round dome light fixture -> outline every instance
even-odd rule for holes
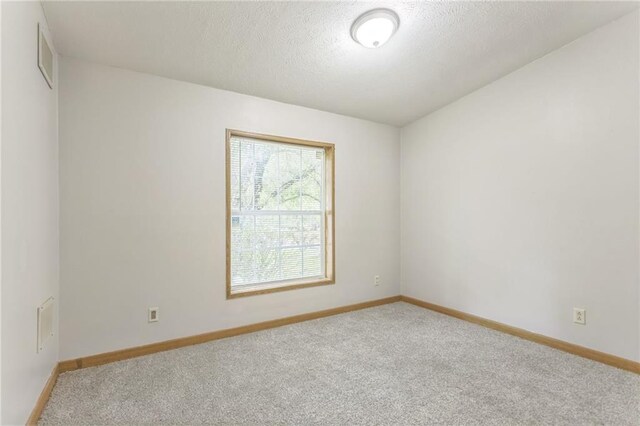
[[[359,16],[354,22],[351,28],[351,35],[354,40],[363,46],[369,48],[378,48],[385,44],[397,30],[399,26],[399,18],[397,14],[391,10],[387,9],[373,9]]]

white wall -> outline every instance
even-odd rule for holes
[[[49,297],[58,298],[58,154],[57,129],[58,89],[50,90],[37,67],[37,24],[47,25],[39,2],[3,2],[2,9],[2,117],[1,182],[2,322],[2,417],[1,424],[21,424],[25,423],[58,359],[58,338],[49,341],[43,352],[37,354],[37,307]]]
[[[639,335],[639,136],[639,11],[595,31],[403,129],[401,148],[402,222],[402,294],[463,311],[634,360],[640,360]],[[587,326],[572,324],[572,307],[587,308]]]
[[[64,58],[60,67],[61,315],[61,360],[381,298],[399,294],[399,130],[393,127],[205,87]],[[336,285],[311,288],[230,300],[225,299],[225,128],[333,142],[336,146]],[[160,322],[148,324],[146,317],[148,306],[160,306]],[[384,285],[373,287],[373,275],[381,275]]]
[[[2,96],[2,32],[1,28],[2,24],[2,2],[0,2],[0,424],[2,421],[2,384],[1,386],[2,378],[2,340],[1,336],[2,324],[2,284],[1,273],[2,269],[1,240],[2,236],[1,217],[1,207],[2,203],[1,190],[1,177],[2,139],[2,104],[1,100]]]
[[[2,361],[1,363],[2,355],[2,340],[1,336],[2,324],[2,284],[1,273],[2,269],[1,240],[2,236],[1,217],[1,207],[2,203],[1,190],[1,179],[2,137],[2,104],[1,100],[2,96],[2,32],[1,28],[2,24],[2,2],[0,2],[0,424],[2,420]]]

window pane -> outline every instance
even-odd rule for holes
[[[306,277],[320,276],[322,273],[321,267],[322,265],[321,247],[310,247],[303,250],[303,259],[304,267],[303,276]]]
[[[255,250],[255,261],[256,265],[255,272],[255,282],[264,282],[279,280],[279,255],[278,257],[279,250],[274,249]]]
[[[321,209],[322,203],[322,181],[323,177],[322,168],[324,160],[324,153],[320,150],[311,150],[307,149],[302,151],[302,168],[300,188],[301,188],[301,210],[317,210]]]
[[[281,250],[281,259],[282,279],[287,279],[300,278],[302,275],[302,248],[289,248]]]
[[[255,217],[255,247],[258,248],[279,247],[279,216],[273,215],[264,216],[260,215]]]
[[[239,186],[240,172],[240,140],[235,138],[231,140],[230,151],[230,192],[229,196],[231,201],[231,207],[232,211],[237,211],[240,207],[240,190]]]
[[[255,282],[253,271],[254,271],[254,254],[252,250],[247,251],[239,250],[232,250],[231,259],[232,260],[231,265],[232,285],[242,285],[251,284]]]
[[[249,250],[253,248],[254,222],[254,216],[232,216],[231,222],[232,246],[234,249],[245,250]]]
[[[280,210],[300,210],[300,194],[301,188],[300,184],[301,170],[301,149],[291,148],[281,148],[279,157],[280,165]]]
[[[254,194],[254,175],[255,171],[254,150],[254,143],[243,140],[242,139],[240,142],[240,184],[241,210],[253,210]]]
[[[321,244],[321,227],[322,217],[319,215],[305,215],[303,218],[303,241],[304,245],[308,245]]]
[[[255,143],[255,165],[253,182],[254,184],[254,206],[255,210],[278,210],[278,146],[273,144],[259,143]]]
[[[281,241],[281,246],[296,246],[302,244],[302,215],[281,215],[280,229]]]

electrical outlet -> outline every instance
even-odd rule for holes
[[[577,324],[586,325],[586,310],[581,308],[574,308],[573,313],[573,322]]]
[[[159,321],[159,308],[157,307],[152,307],[148,309],[148,322],[155,322]]]
[[[374,277],[374,286],[379,286],[380,284],[380,277],[381,276],[377,275],[375,276]]]

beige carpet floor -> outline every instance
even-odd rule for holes
[[[574,425],[640,425],[640,376],[407,304],[402,302],[216,341],[97,367],[70,372],[61,375],[41,419],[41,424],[128,424],[312,425],[392,425],[396,424],[503,425],[559,424]]]

